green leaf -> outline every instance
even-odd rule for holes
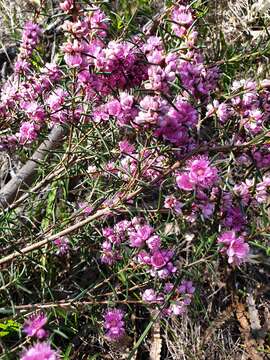
[[[0,337],[2,337],[6,336],[15,331],[19,331],[21,325],[13,320],[10,319],[3,323],[0,323],[0,329],[3,331],[0,331]]]

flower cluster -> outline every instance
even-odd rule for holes
[[[170,299],[164,308],[162,312],[163,316],[176,316],[183,315],[187,310],[188,305],[190,305],[193,295],[195,291],[195,287],[193,285],[192,281],[183,280],[179,287],[170,282],[165,283],[163,287],[163,291],[158,293],[152,288],[149,288],[144,291],[142,295],[142,300],[147,303],[152,304],[164,304],[166,296],[170,295]]]
[[[237,266],[241,264],[242,262],[246,261],[249,253],[249,246],[245,241],[244,237],[242,236],[237,237],[235,231],[228,231],[221,234],[218,239],[218,243],[222,244],[223,246],[220,251],[222,254],[226,254],[228,257],[228,263]]]
[[[174,8],[172,12],[172,28],[176,35],[180,37],[187,35],[187,33],[190,27],[195,19],[192,13],[192,11],[190,7],[182,5],[179,6]]]
[[[56,350],[52,349],[50,344],[46,342],[38,342],[31,347],[22,352],[21,357],[20,355],[20,360],[60,360],[60,354]]]
[[[49,342],[38,342],[26,349],[21,353],[20,360],[60,360],[60,355],[59,351],[52,349],[52,348]],[[23,328],[23,332],[29,337],[36,338],[40,340],[48,336],[48,332],[44,328],[48,320],[47,316],[41,312],[40,313],[34,314],[29,317],[25,320]]]
[[[39,313],[37,314],[32,315],[25,321],[24,325],[23,330],[27,335],[27,336],[34,337],[41,339],[47,336],[47,332],[43,328],[47,322],[48,319],[44,313]]]
[[[23,30],[22,37],[22,41],[20,57],[23,58],[29,58],[32,54],[33,51],[37,45],[42,32],[40,27],[36,24],[30,21],[27,21],[25,25]]]
[[[213,100],[213,104],[208,104],[208,109],[207,116],[211,117],[215,115],[222,124],[226,123],[229,120],[237,121],[238,126],[245,129],[247,137],[256,135],[264,131],[269,123],[270,115],[270,109],[269,105],[270,95],[270,86],[269,82],[263,81],[258,84],[251,80],[242,80],[238,81],[234,81],[231,88],[232,92],[236,93],[230,100],[221,103],[217,100]],[[241,93],[241,95],[236,94]]]
[[[54,240],[54,244],[56,245],[57,249],[57,254],[60,255],[64,255],[68,252],[70,247],[69,244],[69,239],[66,237],[61,237]]]
[[[183,0],[167,12],[171,18],[165,20],[159,30],[126,38],[113,38],[114,30],[110,28],[110,20],[101,8],[73,0],[60,1],[63,21],[61,26],[65,39],[54,62],[46,63],[33,57],[42,35],[41,26],[30,21],[25,24],[18,58],[14,66],[14,74],[2,85],[0,97],[0,120],[7,125],[0,139],[0,150],[11,150],[17,146],[30,152],[33,143],[43,139],[55,126],[64,125],[69,130],[69,142],[63,160],[63,166],[72,159],[63,176],[76,181],[75,199],[66,201],[67,211],[80,208],[70,220],[86,222],[97,210],[108,211],[102,219],[111,226],[102,228],[102,239],[98,246],[102,269],[112,271],[119,268],[129,259],[143,284],[134,288],[141,305],[162,308],[163,317],[177,316],[185,313],[192,300],[195,290],[192,281],[184,280],[179,286],[180,264],[175,261],[182,249],[176,233],[165,233],[163,224],[168,227],[175,221],[176,225],[194,229],[194,244],[199,234],[210,233],[218,241],[214,245],[233,268],[249,260],[250,248],[247,240],[251,234],[249,220],[254,216],[259,217],[260,209],[269,204],[270,173],[270,145],[265,134],[269,135],[270,107],[270,81],[236,80],[228,87],[231,96],[220,91],[216,92],[220,76],[219,68],[206,62],[196,29],[196,9]],[[104,324],[106,336],[110,341],[119,341],[125,334],[125,312],[116,308],[105,311]],[[57,360],[61,355],[47,342],[38,342],[21,354],[21,360]],[[22,329],[27,336],[40,340],[47,337],[45,314],[39,313],[28,317]],[[65,255],[70,250],[69,238],[59,237],[52,242],[57,255]],[[126,210],[130,214],[127,220],[123,214]],[[133,216],[143,212],[145,217]],[[166,37],[160,36],[166,28]],[[220,236],[212,233],[218,229]],[[84,178],[83,169],[89,176]]]
[[[194,190],[196,188],[200,188],[204,189],[211,188],[216,182],[218,178],[217,171],[215,167],[211,166],[210,162],[208,158],[203,156],[200,156],[189,161],[186,168],[186,172],[178,174],[176,177],[176,181],[179,188],[188,191]]]
[[[104,315],[104,327],[106,331],[106,335],[109,340],[112,341],[117,341],[121,339],[125,333],[124,314],[123,310],[117,309],[108,309]]]
[[[113,228],[110,227],[103,230],[103,235],[106,239],[102,245],[102,249],[101,262],[111,265],[121,259],[120,246],[122,244],[127,244],[132,248],[136,248],[140,250],[136,258],[139,263],[147,266],[149,273],[153,276],[157,276],[161,279],[165,279],[174,274],[177,270],[171,261],[174,254],[173,250],[165,249],[161,247],[162,244],[161,239],[158,235],[154,233],[154,229],[141,218],[134,217],[131,221],[123,220],[115,224]]]

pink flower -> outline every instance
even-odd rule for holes
[[[30,72],[30,64],[24,59],[20,59],[20,58],[15,62],[14,67],[14,69],[17,74],[21,73],[22,74],[29,74]]]
[[[193,190],[194,186],[194,184],[191,180],[188,174],[187,173],[183,173],[176,176],[176,181],[177,185],[179,188],[184,190],[187,191]]]
[[[133,232],[129,234],[130,246],[133,247],[137,247],[139,248],[143,246],[145,242],[145,240],[139,236],[137,232]]]
[[[27,58],[31,56],[33,51],[36,46],[38,42],[42,32],[40,26],[30,21],[29,21],[25,23],[22,35],[22,42],[20,56],[22,58]]]
[[[83,53],[86,51],[85,47],[83,43],[78,41],[79,40],[74,40],[74,42],[73,43],[69,42],[67,43],[63,46],[63,50],[65,54],[64,59],[67,65],[71,67],[79,67],[83,65],[85,65],[85,61]]]
[[[201,156],[190,161],[188,167],[190,180],[197,185],[207,188],[213,185],[217,179],[217,170],[216,168],[211,166],[209,161],[208,158]]]
[[[134,153],[135,152],[135,148],[134,145],[129,143],[129,141],[125,140],[119,142],[119,146],[121,153],[130,154]]]
[[[28,122],[23,122],[19,130],[19,141],[22,145],[23,144],[27,142],[31,142],[37,139],[38,134],[37,133],[37,128],[34,123]]]
[[[106,335],[110,341],[116,341],[118,340],[125,334],[124,321],[123,322],[124,315],[123,311],[119,309],[108,309],[104,316],[104,327],[106,330]]]
[[[154,235],[152,236],[146,240],[146,243],[148,247],[151,251],[156,251],[160,248],[161,242],[161,240],[159,236],[158,235]]]
[[[231,264],[238,266],[239,265],[247,260],[249,252],[249,246],[245,241],[243,236],[237,237],[235,231],[227,231],[220,235],[217,241],[225,246],[219,251],[222,253],[226,253],[228,257],[228,263]]]
[[[224,103],[218,104],[220,103],[216,100],[214,100],[212,104],[207,105],[207,110],[208,110],[206,115],[209,116],[213,116],[211,115],[216,114],[222,124],[226,123],[229,119],[229,118],[233,116],[233,111],[231,107],[226,103]]]
[[[62,88],[58,88],[54,90],[54,91],[48,98],[46,102],[52,111],[56,111],[60,109],[63,105],[67,96],[68,95],[66,91],[65,92]]]
[[[155,302],[157,298],[157,297],[156,293],[154,289],[146,289],[142,295],[142,300],[145,302]]]
[[[174,8],[173,12],[172,13],[172,18],[173,22],[172,24],[172,28],[176,35],[181,37],[187,33],[187,29],[192,25],[193,20],[193,16],[190,10],[187,6],[181,5],[178,7]]]
[[[139,227],[136,232],[131,232],[129,235],[130,242],[130,246],[135,247],[142,247],[147,239],[150,237],[154,230],[151,226],[147,225],[142,225],[144,226]]]
[[[121,106],[118,100],[113,100],[109,102],[106,105],[108,114],[112,116],[118,116],[121,112]]]
[[[164,207],[173,210],[176,214],[180,214],[182,212],[181,209],[183,205],[183,204],[176,199],[175,196],[171,195],[170,195],[165,198]]]
[[[52,349],[50,344],[45,342],[41,342],[34,344],[34,345],[23,352],[20,357],[20,360],[60,360],[60,357],[59,352]]]
[[[180,25],[189,26],[191,25],[193,21],[193,17],[191,12],[189,8],[185,6],[181,5],[179,7],[175,8],[174,9],[172,15],[172,19]]]
[[[32,315],[27,319],[26,319],[23,327],[23,331],[29,336],[34,337],[41,339],[47,335],[47,332],[43,329],[44,325],[47,323],[47,318],[45,314],[44,313],[41,313]]]
[[[54,240],[54,244],[57,246],[58,250],[58,254],[61,255],[65,255],[69,250],[69,239],[66,237],[60,237]]]
[[[155,230],[150,226],[148,225],[144,225],[137,230],[137,234],[144,240],[150,239],[149,238],[153,232]]]
[[[186,312],[187,309],[184,303],[182,302],[175,302],[170,305],[170,310],[172,314],[177,316],[182,315]]]
[[[33,101],[31,102],[26,102],[24,105],[24,109],[31,120],[38,122],[43,122],[46,116],[46,114],[42,106],[40,106],[37,102]]]
[[[121,93],[120,96],[120,103],[123,110],[126,111],[130,110],[132,107],[134,102],[134,98],[133,96],[126,93]]]
[[[265,176],[263,179],[263,181],[257,184],[256,188],[256,192],[255,197],[259,204],[260,203],[266,203],[268,198],[269,198],[268,188],[270,187],[270,177]]]
[[[64,0],[66,1],[62,2],[59,4],[61,9],[66,12],[68,12],[73,8],[74,4],[74,0]]]
[[[167,260],[162,251],[155,251],[151,257],[151,264],[153,267],[158,269],[161,268],[166,265],[167,261]]]
[[[151,258],[149,254],[146,251],[142,250],[144,251],[140,251],[137,257],[140,264],[141,263],[142,263],[146,265],[151,265]]]
[[[217,169],[209,164],[211,163],[208,158],[203,156],[198,157],[193,159],[188,162],[187,172],[180,174],[176,177],[176,181],[179,188],[187,191],[192,190],[196,186],[204,188],[208,188],[213,186],[217,180],[218,176],[217,175]]]

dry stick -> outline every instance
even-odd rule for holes
[[[110,213],[112,210],[116,210],[121,204],[116,203],[115,205],[110,208],[107,208],[99,210],[94,214],[79,222],[53,235],[47,237],[43,240],[25,247],[21,250],[13,253],[0,259],[0,266],[8,262],[13,260],[21,255],[23,255],[40,248],[44,246],[48,243],[58,238],[69,234],[79,229],[92,221]],[[186,160],[190,158],[196,154],[207,152],[226,152],[230,151],[234,149],[241,149],[252,146],[254,145],[253,141],[242,144],[234,145],[228,145],[213,147],[212,148],[206,145],[200,146],[192,151],[188,154],[181,160],[177,161],[174,165],[169,168],[161,175],[157,178],[152,181],[148,184],[150,186],[154,184],[164,177],[170,174],[174,171],[178,169]],[[122,203],[124,203],[134,198],[141,193],[144,189],[144,187],[139,187],[138,189],[131,193],[121,199]]]
[[[17,257],[28,253],[44,246],[48,243],[62,236],[64,236],[82,227],[92,221],[110,212],[110,208],[106,208],[96,212],[95,214],[89,217],[88,217],[82,221],[75,224],[65,229],[38,242],[30,245],[26,247],[19,251],[15,251],[15,252],[1,259],[0,260],[0,265],[1,265],[12,260]]]
[[[13,178],[1,189],[0,194],[0,208],[5,209],[10,204],[19,196],[24,192],[23,190],[31,185],[34,180],[35,175],[38,169],[39,163],[44,160],[47,154],[52,150],[58,147],[63,141],[66,131],[65,127],[59,126],[55,126],[50,133],[48,137],[38,148],[33,155]]]
[[[79,308],[84,307],[88,305],[93,305],[108,304],[111,302],[107,300],[95,301],[97,300],[91,300],[89,301],[75,302],[67,301],[63,301],[48,303],[32,304],[20,305],[14,306],[14,307],[7,310],[3,308],[0,308],[0,313],[8,312],[12,312],[13,310],[18,311],[22,311],[37,310],[51,308]],[[115,300],[114,303],[119,304],[144,304],[143,301],[139,300],[135,300],[129,299],[131,300]]]
[[[74,157],[71,157],[66,165],[61,167],[57,169],[57,167],[61,166],[65,159],[65,158],[55,167],[54,171],[50,173],[37,184],[27,192],[25,193],[3,210],[3,212],[15,209],[17,207],[33,193],[34,193],[59,175],[69,166],[73,165],[73,164],[81,161],[82,160],[87,160],[87,158],[80,159],[76,159],[75,155]],[[80,142],[71,150],[75,151],[77,146]],[[83,139],[87,136],[87,132],[83,138]],[[0,213],[1,216],[3,214],[1,213]],[[0,203],[0,207],[1,209],[1,205]]]
[[[28,192],[24,193],[25,194],[21,196],[15,201],[11,203],[7,208],[3,210],[3,212],[15,209],[16,208],[30,196],[30,194],[34,193],[41,188],[47,184],[53,179],[54,179],[58,180],[57,176],[64,172],[64,171],[67,167],[75,164],[81,161],[87,160],[87,158],[79,159],[75,159],[75,157],[72,157],[65,167],[63,166],[57,169],[50,173],[41,180],[38,184],[31,188]],[[2,213],[0,213],[1,216],[3,214]]]

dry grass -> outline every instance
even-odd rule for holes
[[[250,43],[254,45],[258,41],[266,38],[270,35],[266,26],[269,25],[270,17],[270,0],[231,0],[227,1],[221,0],[213,0],[213,6],[211,6],[212,11],[211,14],[211,19],[219,29],[223,32],[225,39],[231,43],[237,43],[243,41],[250,41]]]

